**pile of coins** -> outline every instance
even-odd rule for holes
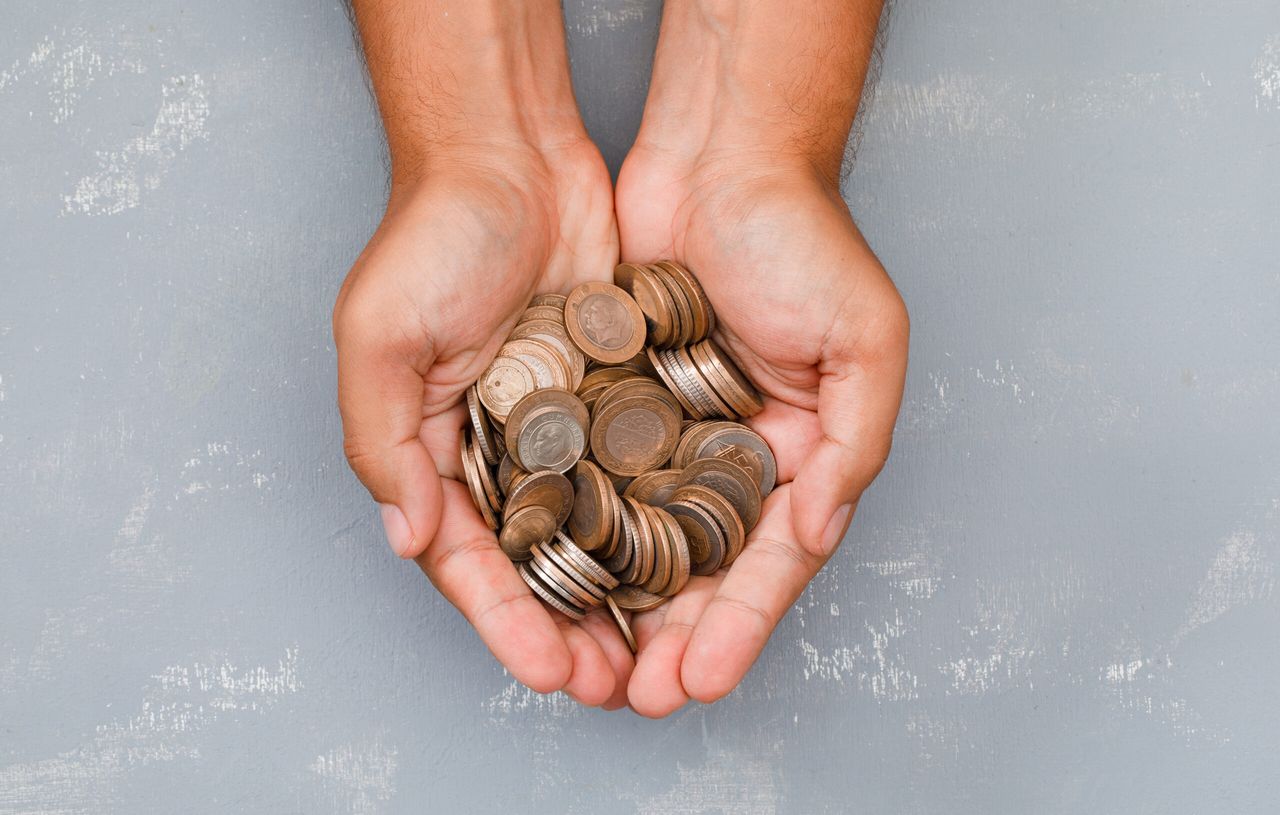
[[[607,606],[633,651],[636,644],[624,612],[654,609],[683,589],[691,575],[709,575],[738,558],[777,478],[776,460],[764,439],[737,421],[762,411],[761,395],[711,337],[716,317],[701,285],[687,269],[668,260],[647,265],[621,264],[615,269],[615,284],[587,282],[565,295],[543,294],[534,298],[488,368],[466,394],[469,421],[462,430],[460,446],[466,482],[477,510],[532,591],[553,608],[576,620],[598,606]]]

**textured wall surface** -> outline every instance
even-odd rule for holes
[[[85,2],[8,4],[0,48],[0,812],[655,812],[748,814],[850,812],[1274,812],[1280,792],[1280,425],[1280,7],[1272,0],[1217,3],[900,0],[886,31],[884,63],[845,196],[914,311],[911,369],[894,458],[867,498],[842,550],[799,601],[740,690],[714,707],[689,706],[664,722],[580,709],[561,696],[536,697],[506,677],[459,616],[385,546],[373,507],[342,461],[328,310],[345,270],[378,220],[385,188],[381,135],[343,9],[333,2]],[[586,118],[615,168],[637,126],[660,8],[645,0],[567,0],[572,52]]]

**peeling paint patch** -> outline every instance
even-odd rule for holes
[[[79,180],[71,193],[63,196],[63,214],[112,215],[137,207],[141,201],[143,192],[156,189],[175,158],[194,141],[207,138],[207,123],[210,113],[206,84],[199,74],[173,76],[166,80],[161,89],[161,106],[149,131],[128,141],[122,148],[98,153],[100,170]]]

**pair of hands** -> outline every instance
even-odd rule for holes
[[[519,680],[540,693],[562,690],[586,706],[631,707],[646,716],[665,716],[691,699],[713,702],[736,687],[760,653],[773,629],[842,539],[861,493],[880,471],[888,454],[905,375],[908,323],[903,302],[852,221],[833,180],[801,160],[708,148],[684,156],[640,140],[624,164],[615,193],[600,155],[584,134],[547,147],[515,142],[456,147],[419,181],[394,190],[386,216],[341,289],[334,314],[346,452],[352,467],[379,503],[392,549],[417,562],[435,586],[464,614],[500,662]],[[719,340],[765,395],[765,410],[747,422],[774,448],[781,485],[767,498],[761,520],[733,568],[692,580],[674,600],[631,619],[639,649],[634,659],[605,610],[576,623],[546,608],[525,586],[470,502],[459,463],[458,432],[465,420],[464,391],[483,372],[534,293],[567,291],[588,280],[610,280],[618,258],[639,263],[672,257],[695,271],[717,311]]]

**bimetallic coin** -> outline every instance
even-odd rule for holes
[[[596,465],[588,461],[578,461],[571,476],[574,489],[574,505],[568,521],[568,527],[576,543],[587,551],[595,551],[604,547],[612,540],[614,526],[612,485]]]
[[[763,438],[745,426],[726,422],[718,425],[702,438],[693,453],[694,459],[711,457],[727,459],[748,470],[757,480],[762,498],[766,498],[776,484],[777,466],[773,453]]]
[[[585,618],[585,614],[583,610],[567,603],[536,574],[530,568],[531,561],[519,564],[518,571],[522,578],[535,594],[558,611],[575,620],[581,620]]]
[[[592,424],[590,436],[592,451],[600,465],[615,475],[634,476],[662,466],[671,456],[679,439],[680,418],[664,401],[648,396],[636,396],[619,400],[600,409]]]
[[[623,614],[621,609],[613,598],[612,594],[605,597],[606,605],[632,653],[636,654],[638,651],[637,643],[628,621]]]
[[[693,504],[704,508],[712,515],[724,536],[725,544],[725,552],[721,567],[729,566],[741,552],[745,544],[745,527],[730,502],[717,492],[695,484],[688,484],[677,489],[673,494],[672,501],[676,503]]]
[[[460,456],[463,466],[465,480],[474,505],[488,528],[495,531],[499,529],[499,521],[491,506],[479,476],[476,465],[477,457],[472,449],[465,426],[460,433]]]
[[[505,554],[513,561],[522,561],[531,558],[530,550],[537,544],[543,543],[551,539],[556,530],[555,517],[547,508],[537,505],[525,506],[514,513],[507,513],[497,540]]]
[[[690,341],[697,341],[705,338],[711,334],[716,324],[714,311],[704,289],[693,274],[675,261],[658,261],[655,265],[668,272],[679,285],[694,311],[696,329]]]
[[[626,489],[624,493],[644,503],[654,506],[663,506],[668,500],[671,494],[678,485],[682,471],[671,469],[646,472],[636,477]]]
[[[660,606],[666,602],[668,598],[653,594],[631,585],[622,585],[608,594],[620,609],[635,612],[642,612],[651,610]]]
[[[602,565],[579,548],[571,538],[558,530],[555,533],[555,543],[551,544],[551,549],[561,553],[580,571],[595,583],[609,590],[617,587],[618,582]]]
[[[562,311],[565,304],[566,298],[564,295],[556,293],[544,293],[535,295],[530,302],[530,307],[547,306],[553,306]]]
[[[534,390],[536,383],[533,374],[528,367],[518,359],[499,356],[493,361],[482,375],[477,385],[479,399],[492,416],[505,420],[510,410],[523,396]]]
[[[465,397],[474,437],[486,462],[492,466],[497,465],[502,453],[499,437],[494,434],[490,423],[480,403],[477,389],[475,385],[467,389]]]
[[[705,361],[707,370],[712,376],[712,384],[732,405],[736,405],[735,410],[740,416],[749,417],[757,414],[764,408],[759,392],[727,354],[712,340],[708,339],[688,349],[696,360],[700,358]]]
[[[537,505],[545,507],[555,515],[557,529],[568,519],[573,503],[573,489],[568,479],[562,474],[552,471],[538,471],[530,474],[514,483],[506,501],[505,510],[508,514],[526,506]]]
[[[499,351],[499,358],[514,358],[525,364],[531,372],[537,388],[557,388],[566,390],[570,387],[572,375],[567,361],[558,354],[553,346],[539,339],[527,338],[507,341]]]
[[[581,400],[567,390],[549,388],[536,390],[526,395],[511,410],[505,431],[507,449],[516,465],[528,471],[548,469],[565,473],[586,451],[586,437],[589,415]]]
[[[568,295],[565,307],[565,325],[570,337],[586,356],[604,363],[621,363],[642,350],[646,334],[644,315],[634,300],[622,289],[607,283],[589,282],[578,286]]]
[[[700,485],[709,488],[727,499],[741,519],[748,532],[758,523],[762,506],[762,499],[757,481],[746,469],[730,460],[718,458],[696,459],[679,474],[678,482],[682,486],[688,484]]]
[[[552,305],[531,305],[522,315],[520,319],[519,324],[535,320],[549,320],[563,324],[563,309]]]
[[[675,520],[685,534],[691,560],[691,573],[695,575],[708,575],[714,573],[720,566],[724,558],[727,548],[724,534],[713,515],[702,505],[690,502],[673,501],[667,504],[664,508]]]

